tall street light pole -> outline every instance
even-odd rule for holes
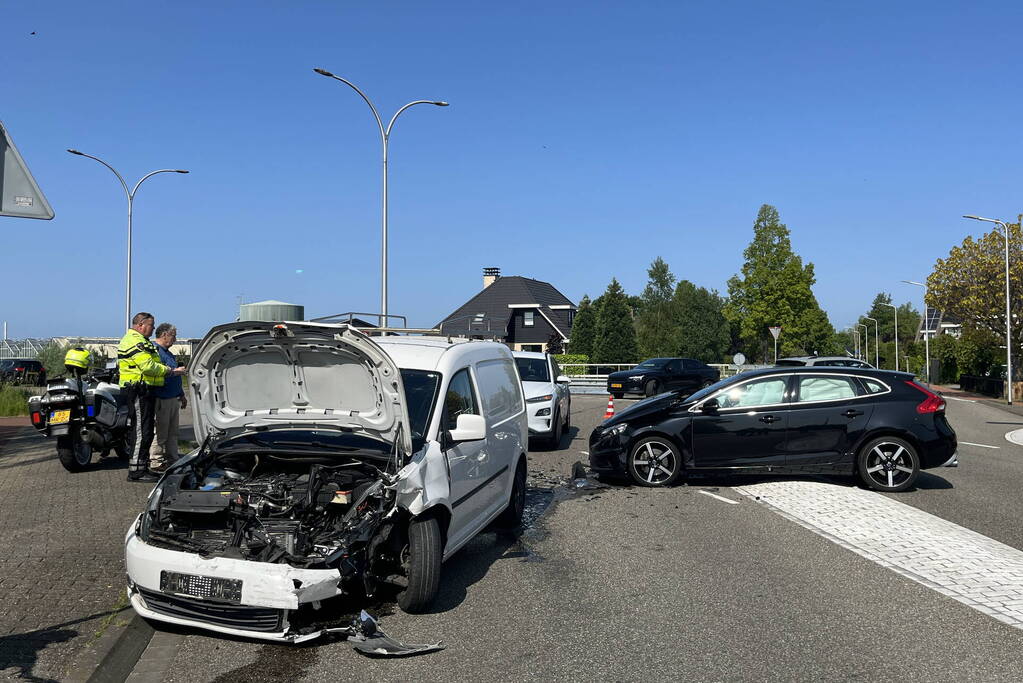
[[[883,305],[888,306],[893,308],[895,312],[894,325],[895,353],[895,369],[897,372],[899,368],[898,347],[898,328],[897,305],[884,303]]]
[[[1011,347],[1011,323],[1010,300],[1009,257],[1009,232],[1007,224],[1000,220],[970,215],[964,215],[965,218],[998,224],[1002,227],[1005,244],[1005,278],[1006,300],[1006,341],[1007,363],[1007,404],[1012,406],[1013,390],[1012,358]]]
[[[863,327],[863,359],[869,362],[869,331],[867,325],[858,323],[856,327]]]
[[[162,169],[151,172],[142,177],[130,191],[124,179],[111,165],[99,158],[73,149],[66,150],[72,154],[89,158],[99,162],[113,172],[120,182],[127,196],[127,261],[125,315],[125,330],[131,326],[132,243],[132,211],[135,194],[143,182],[152,176],[161,173],[172,173],[188,174],[189,170],[175,169]]]
[[[879,342],[878,321],[875,319],[868,316],[864,316],[863,318],[874,322],[875,326],[875,368],[879,367]],[[869,357],[867,360],[869,361]]]
[[[449,102],[441,101],[418,100],[410,102],[399,108],[385,128],[377,110],[366,94],[350,81],[323,69],[315,68],[314,72],[341,82],[347,85],[357,92],[371,109],[380,133],[382,146],[382,239],[381,262],[381,309],[380,326],[387,326],[388,310],[388,146],[391,130],[399,115],[409,108],[419,104],[428,104],[444,107],[449,106]]]
[[[928,318],[928,311],[926,298],[927,294],[927,284],[916,281],[903,280],[902,282],[913,285],[920,286],[924,288],[923,324],[921,328],[923,332],[925,341],[925,352],[926,380],[929,385],[931,381],[930,374],[929,351],[929,340],[930,334]]]

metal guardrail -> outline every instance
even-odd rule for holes
[[[579,374],[574,374],[567,372],[568,368],[576,368],[600,370],[610,368],[616,368],[612,371],[634,368],[637,364],[558,364],[571,381],[570,390],[576,393],[603,393],[606,389],[608,372],[598,372]],[[709,366],[718,369],[722,379],[751,370],[773,367],[769,365],[708,364]]]

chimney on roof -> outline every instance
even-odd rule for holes
[[[487,267],[483,269],[483,289],[485,289],[494,283],[498,279],[500,278],[500,268],[496,267]]]

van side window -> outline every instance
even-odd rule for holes
[[[462,369],[453,376],[448,387],[445,399],[445,419],[446,429],[451,430],[456,429],[457,417],[462,414],[480,414],[472,381],[468,369]]]
[[[476,365],[476,371],[479,381],[484,410],[490,424],[496,423],[517,414],[523,410],[521,386],[515,367],[510,360],[502,359],[481,362]]]

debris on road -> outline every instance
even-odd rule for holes
[[[367,656],[396,657],[424,654],[445,649],[445,645],[441,642],[430,644],[404,644],[389,637],[380,629],[375,618],[368,614],[365,610],[361,610],[360,614],[348,627],[328,629],[324,633],[345,635],[355,650]]]

